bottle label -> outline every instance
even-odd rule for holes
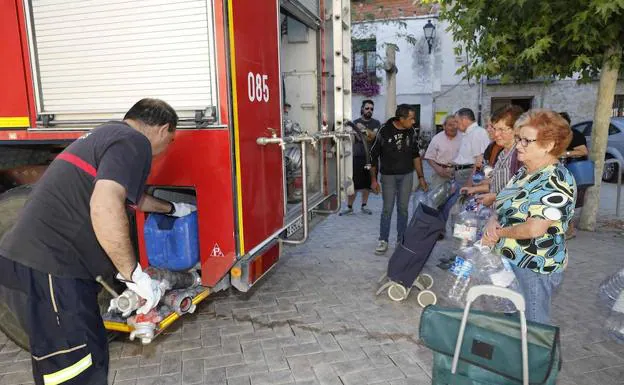
[[[460,224],[454,224],[453,235],[454,237],[470,241],[475,241],[477,233],[477,229],[475,226],[471,226]]]
[[[457,256],[454,263],[449,270],[452,274],[458,277],[468,278],[472,270],[473,266],[472,262],[468,261],[461,257]]]
[[[501,270],[489,275],[492,282],[495,286],[504,287],[509,287],[515,279],[515,273],[505,270]]]

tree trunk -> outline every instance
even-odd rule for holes
[[[394,116],[397,104],[396,97],[396,75],[397,71],[396,62],[396,47],[392,44],[388,44],[386,47],[386,59],[384,67],[386,74],[386,110],[385,108],[386,115],[384,121]]]
[[[587,190],[585,201],[582,212],[579,227],[584,230],[594,231],[596,226],[596,219],[600,202],[600,190],[608,137],[608,130],[612,113],[613,102],[621,60],[622,48],[619,46],[607,50],[601,71],[591,139],[591,150],[589,156],[595,163],[595,185],[591,187]],[[609,60],[614,57],[617,59]]]

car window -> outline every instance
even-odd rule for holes
[[[585,136],[591,136],[592,128],[592,122],[583,122],[572,126],[572,128],[578,131],[584,135]]]
[[[610,124],[609,129],[609,133],[607,134],[612,135],[617,134],[621,132],[621,130],[612,124]]]

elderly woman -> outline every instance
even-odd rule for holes
[[[485,193],[479,196],[480,202],[487,206],[491,206],[494,202],[497,194],[502,190],[511,178],[518,170],[521,167],[517,157],[516,144],[514,138],[514,125],[517,120],[524,112],[521,107],[514,105],[509,105],[495,114],[491,120],[495,144],[501,148],[501,149],[493,160],[494,167],[491,177],[480,184],[475,186],[462,188],[462,192],[469,194]]]
[[[532,110],[521,116],[515,124],[518,159],[525,164],[512,178],[506,187],[497,195],[495,205],[496,215],[492,216],[486,228],[482,243],[489,246],[495,246],[494,250],[510,261],[527,305],[526,314],[529,320],[544,323],[550,323],[551,296],[554,290],[560,283],[568,260],[568,252],[566,246],[565,233],[573,216],[576,196],[576,187],[574,177],[558,160],[571,141],[572,134],[566,121],[557,113],[547,110]]]
[[[495,163],[495,159],[502,148],[496,143],[495,136],[495,131],[493,123],[493,120],[496,116],[487,118],[485,127],[489,138],[491,142],[487,147],[484,152],[484,159],[483,157],[484,165],[486,161],[489,166]]]

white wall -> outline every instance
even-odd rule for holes
[[[427,43],[424,38],[423,27],[430,18],[435,25],[436,20],[431,18],[418,17],[401,19],[406,25],[405,29],[396,22],[372,22],[355,24],[352,29],[352,35],[354,39],[376,38],[378,58],[378,65],[381,65],[385,55],[385,47],[387,43],[397,44],[396,63],[398,69],[397,78],[397,103],[421,104],[421,127],[428,130],[431,126],[433,118],[432,111],[432,91],[440,89],[439,74],[441,69],[436,67],[438,50],[429,55]],[[374,118],[383,121],[393,115],[395,111],[385,112],[386,99],[385,80],[385,72],[380,68],[376,75],[381,78],[379,95],[372,97],[357,94],[353,94],[352,102],[354,118],[358,118],[362,99],[372,99],[375,103],[375,109]],[[408,43],[406,39],[397,35],[410,33],[418,40],[415,45]]]

